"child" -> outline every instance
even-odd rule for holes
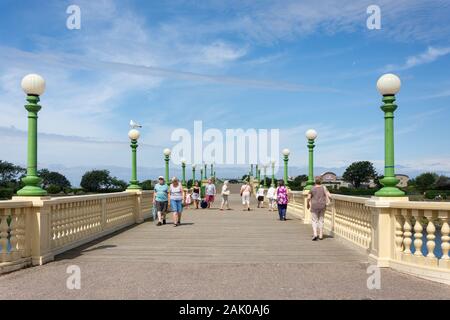
[[[186,203],[186,209],[190,209],[190,205],[192,202],[192,198],[191,193],[188,192],[186,196],[185,205]]]

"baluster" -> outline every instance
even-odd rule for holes
[[[10,239],[9,238],[10,244],[10,251],[11,261],[12,261],[18,258],[18,253],[17,246],[18,242],[17,237],[17,214],[16,210],[19,210],[17,209],[12,209],[14,210],[10,210]]]
[[[7,221],[7,216],[6,209],[2,210],[0,208],[0,220],[1,218],[0,225],[0,262],[7,262],[9,261],[8,248],[8,229],[9,229]]]
[[[17,217],[17,228],[18,250],[20,258],[25,256],[25,217],[27,210],[28,209],[22,208],[20,209],[16,209]]]
[[[435,245],[435,241],[436,235],[435,237],[436,228],[433,220],[433,216],[427,215],[428,220],[428,224],[426,229],[427,233],[427,243],[426,243],[428,251],[427,258],[433,258],[435,257],[434,253]]]
[[[450,230],[448,214],[447,212],[444,212],[445,216],[441,216],[442,223],[441,232],[441,239],[442,243],[441,245],[442,251],[442,255],[441,260],[450,260],[449,254],[450,244]]]
[[[394,209],[395,210],[394,214],[395,218],[395,243],[396,255],[396,259],[400,259],[401,253],[402,252],[404,248],[403,243],[403,222],[404,224],[403,218],[399,211],[400,210]]]
[[[449,212],[447,211],[440,211],[439,216],[442,222],[441,233],[441,240],[442,256],[440,260],[439,261],[439,267],[450,269],[450,257],[449,259],[450,239]]]
[[[417,257],[421,257],[423,256],[422,251],[423,240],[423,235],[422,230],[423,232],[423,227],[421,221],[420,221],[422,216],[420,215],[418,210],[412,210],[412,213],[416,220],[414,227],[414,232],[415,230],[414,237],[414,243],[415,251],[414,255]]]
[[[405,210],[402,209],[402,213],[404,217],[405,222],[403,227],[404,231],[404,240],[403,238],[404,249],[403,254],[406,255],[411,255],[412,233],[411,231],[412,229],[411,221],[409,213]]]

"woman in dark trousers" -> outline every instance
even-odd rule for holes
[[[278,210],[279,216],[281,221],[286,221],[286,215],[287,207],[289,200],[288,194],[288,190],[285,185],[283,180],[278,181],[278,187],[276,190],[277,200]]]

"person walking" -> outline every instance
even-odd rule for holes
[[[158,184],[155,185],[154,190],[153,204],[156,208],[158,221],[157,226],[161,226],[162,224],[166,224],[166,213],[168,209],[168,187],[166,183],[165,182],[164,177],[160,176],[159,176],[158,180]]]
[[[269,211],[273,211],[275,210],[276,200],[276,190],[274,186],[270,186],[270,187],[267,192],[267,196],[269,203]]]
[[[258,203],[257,207],[259,208],[263,208],[264,200],[265,190],[263,185],[260,185],[260,186],[258,190],[256,195]]]
[[[199,182],[197,181],[195,181],[194,185],[192,188],[192,199],[194,203],[195,207],[195,209],[199,209],[200,195],[200,191]]]
[[[316,177],[315,184],[308,195],[307,204],[307,208],[311,210],[311,215],[313,232],[313,236],[312,240],[315,241],[319,240],[323,240],[323,234],[324,218],[326,207],[331,201],[331,196],[329,192],[325,186],[321,185],[321,179]]]
[[[242,203],[244,207],[243,211],[250,211],[250,199],[252,192],[252,188],[249,180],[247,180],[245,185],[242,186],[240,192],[240,194],[242,198]]]
[[[211,179],[208,179],[207,184],[205,188],[205,194],[206,202],[208,203],[208,207],[206,208],[210,209],[212,204],[213,203],[214,203],[216,192],[216,188]]]
[[[182,186],[179,182],[178,178],[174,177],[172,179],[172,183],[169,188],[169,195],[171,211],[173,212],[173,215],[174,227],[176,227],[181,224],[181,217],[183,209],[185,194],[184,190]]]
[[[228,181],[224,181],[224,183],[222,187],[222,191],[221,193],[222,197],[222,201],[220,209],[222,212],[224,209],[225,204],[227,209],[227,210],[231,210],[229,206],[229,199],[228,199],[231,192],[230,191],[228,187],[229,181],[227,180]]]
[[[287,221],[286,216],[288,201],[289,203],[288,191],[285,185],[283,180],[278,181],[278,187],[276,190],[276,194],[277,200],[278,210],[280,221]]]

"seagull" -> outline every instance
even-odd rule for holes
[[[130,120],[130,127],[134,128],[132,129],[138,128],[142,128],[142,126],[132,120]]]

